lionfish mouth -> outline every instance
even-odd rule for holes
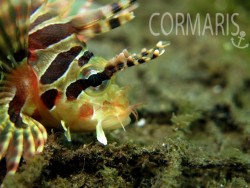
[[[116,94],[112,93],[113,96],[113,97],[103,101],[99,107],[94,108],[92,119],[93,119],[101,123],[104,130],[110,130],[115,129],[121,127],[123,127],[129,123],[129,116],[133,110],[134,109],[129,106],[129,101],[125,95],[125,91],[121,90],[119,91],[121,92],[116,91]],[[111,91],[112,92],[112,88]]]
[[[130,123],[130,117],[129,119],[130,114],[135,110],[130,106],[120,105],[114,106],[113,104],[112,107],[107,107],[111,109],[109,109],[102,112],[104,115],[102,120],[102,126],[104,130],[109,130],[116,129],[122,127],[120,128],[126,129],[123,127]]]
[[[95,127],[98,141],[104,144],[105,145],[107,144],[107,140],[104,131],[109,130],[118,129],[116,128],[121,128],[126,129],[124,127],[130,123],[130,114],[134,114],[136,118],[137,117],[134,105],[129,105],[128,99],[125,95],[125,91],[121,91],[120,93],[115,95],[111,100],[104,100],[100,106],[97,106],[93,108],[93,113],[91,117],[91,119],[96,125]]]

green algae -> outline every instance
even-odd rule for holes
[[[33,186],[38,178],[40,178],[43,168],[48,165],[48,161],[41,156],[35,156],[35,157],[28,161],[27,164],[23,165],[20,169],[20,172],[14,175],[8,176],[4,179],[3,183],[4,187],[8,188],[17,187],[22,188],[33,187]]]

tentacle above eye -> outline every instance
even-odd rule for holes
[[[123,50],[120,54],[110,60],[107,64],[102,72],[98,72],[95,74],[90,75],[88,78],[80,79],[69,85],[66,91],[66,95],[69,100],[75,100],[77,97],[81,92],[81,91],[85,90],[90,87],[96,87],[100,86],[103,82],[103,81],[111,79],[111,78],[116,72],[124,70],[125,68],[144,63],[154,59],[162,55],[165,51],[165,47],[166,47],[170,44],[165,42],[159,41],[154,48],[148,50],[144,48],[141,52],[140,54],[134,54],[130,55],[127,50]]]
[[[103,80],[108,80],[112,77],[115,72],[121,71],[129,67],[130,67],[144,63],[154,59],[160,56],[165,52],[165,48],[170,44],[162,41],[159,41],[154,48],[147,50],[146,48],[142,49],[141,53],[139,54],[129,54],[127,50],[123,50],[120,54],[110,60],[107,64],[102,72],[96,74],[90,75],[92,76],[87,79],[94,85],[95,83],[95,88],[98,84],[101,84]]]
[[[116,72],[120,71],[132,66],[142,64],[149,61],[154,59],[162,55],[165,51],[165,47],[169,46],[169,43],[163,42],[164,41],[159,41],[154,48],[148,49],[144,48],[142,49],[140,54],[129,54],[127,50],[123,50],[120,54],[110,60],[108,64],[106,66],[104,71],[103,72],[107,75],[111,76]]]

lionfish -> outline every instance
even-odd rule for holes
[[[27,159],[36,154],[42,152],[47,138],[47,133],[45,127],[63,129],[69,141],[71,132],[96,131],[98,141],[106,146],[107,140],[103,130],[110,130],[127,125],[130,120],[129,115],[134,112],[134,106],[130,105],[126,96],[126,90],[115,84],[114,79],[115,73],[132,66],[144,63],[157,57],[164,53],[165,43],[160,41],[153,49],[144,49],[138,54],[131,54],[126,50],[109,60],[97,57],[86,47],[86,41],[97,35],[111,30],[123,24],[128,22],[134,18],[133,10],[138,6],[135,0],[122,0],[117,3],[112,3],[104,6],[100,6],[90,0],[0,0],[0,67],[1,71],[0,92],[0,160],[5,157],[7,165],[7,174],[14,174],[18,168],[21,158]]]

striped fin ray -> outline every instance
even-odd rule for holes
[[[37,18],[52,12],[62,20],[66,18],[68,18],[68,20],[73,20],[77,23],[81,26],[89,24],[93,24],[101,19],[107,19],[122,11],[127,11],[131,12],[133,10],[137,7],[136,0],[121,0],[117,3],[113,3],[106,5],[102,6],[98,4],[93,2],[93,0],[70,0],[72,1],[66,0],[48,0],[43,3],[36,3],[35,7],[39,6],[36,11],[32,14],[30,19],[33,23]],[[55,21],[61,21],[59,20],[52,20]],[[32,1],[32,5],[34,4]]]
[[[120,26],[130,21],[134,18],[134,16],[133,12],[126,12],[114,16],[104,20],[100,20],[93,24],[90,24],[83,27],[81,27],[81,30],[78,35],[78,38],[84,41],[94,37],[99,34],[107,32]]]
[[[41,124],[25,114],[21,114],[22,120],[24,127],[20,128],[16,127],[16,125],[9,119],[8,110],[8,104],[1,104],[0,107],[1,108],[0,113],[1,120],[0,121],[0,160],[6,156],[7,170],[8,175],[15,173],[19,165],[22,156],[27,160],[35,154],[42,152],[45,143],[47,139],[47,134],[45,128]]]
[[[106,32],[127,22],[134,18],[132,11],[137,7],[136,0],[121,0],[120,2],[107,5],[101,7],[95,4],[90,1],[80,1],[82,0],[69,1],[49,0],[41,6],[37,11],[32,14],[30,19],[31,23],[30,35],[37,33],[37,32],[50,27],[53,25],[65,25],[65,29],[69,31],[68,35],[74,34],[74,33],[78,35],[80,39],[85,41],[90,38],[96,35],[101,33]],[[51,30],[52,33],[57,31]]]
[[[105,66],[105,68],[103,72],[106,76],[111,77],[112,77],[113,74],[119,71],[121,71],[129,67],[145,63],[156,58],[160,56],[165,52],[165,48],[170,44],[162,41],[159,41],[154,48],[148,49],[144,48],[142,49],[140,54],[129,54],[127,50],[126,49],[124,50],[118,55],[110,60],[109,59],[109,63]]]
[[[128,22],[134,18],[133,11],[137,5],[135,0],[122,0],[119,2],[99,7],[90,0],[86,1],[82,0],[68,1],[63,0],[62,4],[69,6],[63,6],[70,9],[68,10],[64,9],[60,10],[61,1],[55,0],[48,0],[47,3],[42,4],[31,16],[30,20],[31,20],[29,35],[29,61],[33,66],[46,67],[48,67],[43,65],[39,66],[38,64],[44,63],[44,61],[39,61],[45,57],[51,59],[49,54],[53,53],[56,54],[61,53],[54,50],[69,39],[71,41],[69,45],[72,43],[78,43],[85,48],[85,44],[84,41],[97,35],[110,30]],[[56,9],[52,9],[56,5],[60,6]],[[74,5],[78,3],[78,7]]]
[[[42,151],[44,144],[47,138],[47,134],[42,125],[28,116],[22,113],[22,109],[26,99],[27,92],[20,92],[20,88],[16,89],[15,81],[21,78],[21,73],[28,74],[25,70],[27,57],[28,51],[28,36],[30,20],[29,18],[32,10],[38,7],[39,5],[35,3],[33,8],[31,5],[31,0],[0,0],[0,66],[1,70],[0,91],[0,160],[5,157],[7,165],[7,174],[14,174],[18,167],[22,156],[26,159]]]
[[[93,78],[89,77],[90,79],[97,80],[102,82],[102,81],[110,79],[114,74],[120,71],[122,71],[129,67],[142,64],[154,59],[160,56],[165,52],[165,48],[170,44],[162,41],[159,41],[154,48],[147,50],[146,48],[142,49],[140,54],[129,54],[129,53],[126,49],[124,50],[118,55],[110,60],[109,61],[105,67],[103,71],[103,72],[95,74],[92,75]]]
[[[137,5],[135,0],[122,0],[117,3],[110,4],[99,8],[99,9],[85,12],[87,13],[78,14],[71,22],[78,31],[78,37],[86,41],[87,40],[94,37],[95,35],[110,31],[111,30],[124,24],[130,21],[134,18],[133,10],[137,8]]]
[[[111,79],[115,73],[126,69],[126,68],[145,63],[158,57],[162,55],[165,51],[165,47],[166,47],[170,44],[160,41],[159,41],[154,48],[150,49],[142,49],[141,53],[139,54],[129,54],[127,50],[123,50],[120,54],[110,60],[109,61],[104,68],[104,70],[95,74],[91,74],[88,78],[80,79],[74,82],[71,85],[70,84],[66,90],[66,95],[68,100],[75,100],[81,92],[81,91],[85,90],[90,87],[96,87],[100,86],[103,82],[103,81]]]
[[[1,4],[0,9],[0,60],[4,63],[11,64],[9,63],[15,64],[22,61],[26,57],[27,53],[28,36],[29,18],[30,12],[31,0],[1,0],[0,3]]]

